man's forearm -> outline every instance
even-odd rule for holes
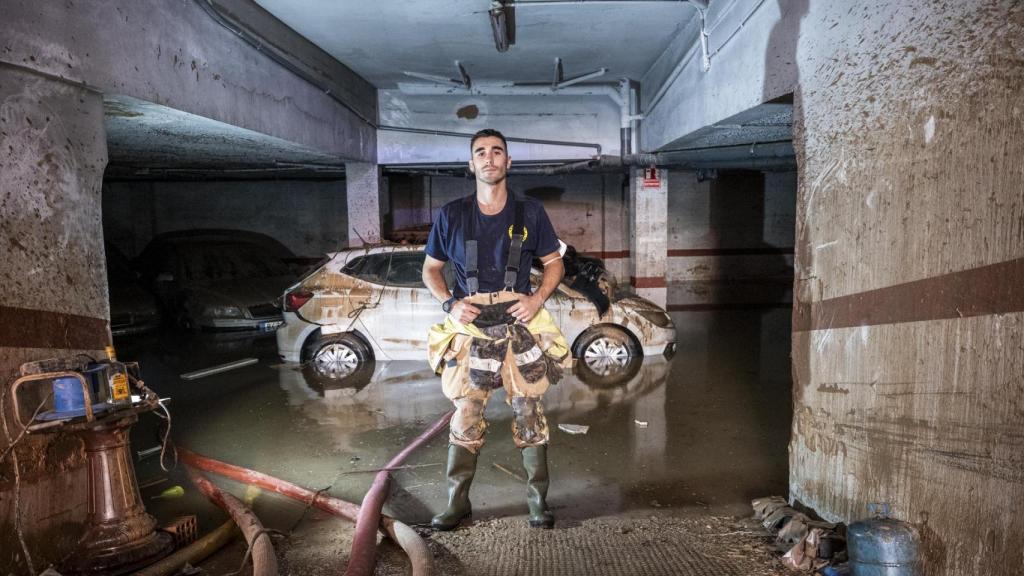
[[[564,266],[561,258],[557,258],[548,264],[544,266],[542,280],[541,284],[537,291],[537,294],[543,302],[555,291],[563,276],[564,272]]]
[[[442,270],[425,270],[423,277],[424,283],[430,292],[439,302],[443,302],[449,299],[452,295],[447,286]]]

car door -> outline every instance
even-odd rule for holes
[[[425,254],[421,251],[411,251],[396,250],[375,255],[379,258],[376,276],[373,280],[379,304],[364,313],[363,322],[378,347],[390,360],[426,360],[427,333],[431,324],[443,321],[444,315],[439,305],[422,282],[422,268]]]

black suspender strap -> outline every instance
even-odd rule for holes
[[[506,290],[514,291],[519,269],[523,241],[525,236],[524,217],[524,202],[520,200],[515,200],[515,214],[507,262],[505,267],[504,286]]]
[[[475,194],[466,198],[462,205],[462,218],[465,254],[466,287],[469,295],[473,295],[479,291],[478,267],[478,250],[474,224],[475,220]]]

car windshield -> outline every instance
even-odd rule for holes
[[[281,261],[268,256],[257,246],[241,243],[224,243],[220,244],[209,244],[191,245],[182,248],[182,259],[184,272],[187,279],[196,281],[245,279],[278,276],[290,274],[287,266]]]
[[[406,287],[424,287],[422,280],[422,269],[425,256],[423,252],[389,252],[366,255],[354,258],[345,265],[342,272],[372,283]]]

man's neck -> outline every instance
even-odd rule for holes
[[[492,215],[500,213],[505,206],[508,196],[506,181],[504,179],[494,184],[488,184],[477,180],[476,200],[482,213],[486,215]]]

